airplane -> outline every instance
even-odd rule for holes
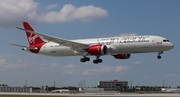
[[[91,60],[88,56],[96,56],[96,59],[93,60],[94,65],[102,62],[102,58],[101,60],[100,57],[106,55],[110,55],[117,59],[129,59],[131,55],[131,54],[138,53],[148,53],[157,52],[158,54],[157,58],[161,60],[161,54],[165,51],[170,50],[174,48],[174,46],[169,40],[161,36],[149,35],[128,36],[117,37],[95,38],[89,39],[85,39],[69,40],[52,36],[41,33],[35,31],[31,25],[28,22],[24,21],[23,24],[24,28],[16,27],[18,29],[23,30],[26,34],[29,44],[29,46],[25,46],[16,44],[10,44],[15,46],[22,47],[22,50],[37,54],[59,57],[68,56],[80,56],[84,57],[80,59],[80,62],[86,62]]]

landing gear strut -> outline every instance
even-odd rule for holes
[[[83,62],[90,61],[90,58],[85,56],[83,57],[85,58],[81,58],[80,61]]]
[[[161,54],[163,54],[163,52],[159,52],[157,58],[160,59],[161,59],[160,53]]]
[[[94,64],[97,64],[102,62],[102,59],[99,59],[100,56],[96,56],[98,57],[94,60],[93,61]]]

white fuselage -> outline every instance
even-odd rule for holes
[[[116,37],[100,38],[86,39],[70,40],[72,41],[87,44],[93,45],[96,44],[101,44],[106,45],[108,49],[107,51],[107,55],[111,55],[122,54],[126,53],[127,54],[136,53],[140,53],[157,52],[161,52],[172,49],[174,47],[172,43],[170,42],[165,38],[158,36],[153,36],[148,35],[144,36],[132,36]],[[69,47],[64,46],[57,43],[52,42],[48,42],[43,45],[38,53],[39,54],[51,56],[75,56],[80,55],[78,56],[83,56],[83,55],[74,50]],[[29,51],[28,49],[27,51]]]

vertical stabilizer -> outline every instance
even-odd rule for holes
[[[38,44],[43,43],[44,43],[44,42],[39,35],[34,34],[27,32],[26,33],[29,44],[30,45]],[[28,30],[35,31],[28,22],[22,22],[25,29]]]

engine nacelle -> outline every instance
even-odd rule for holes
[[[90,55],[94,55],[98,56],[107,54],[107,46],[106,45],[98,44],[96,45],[92,45],[88,48],[88,52]]]
[[[116,54],[118,55],[114,55],[113,54],[114,58],[119,59],[129,59],[130,58],[130,54]]]

